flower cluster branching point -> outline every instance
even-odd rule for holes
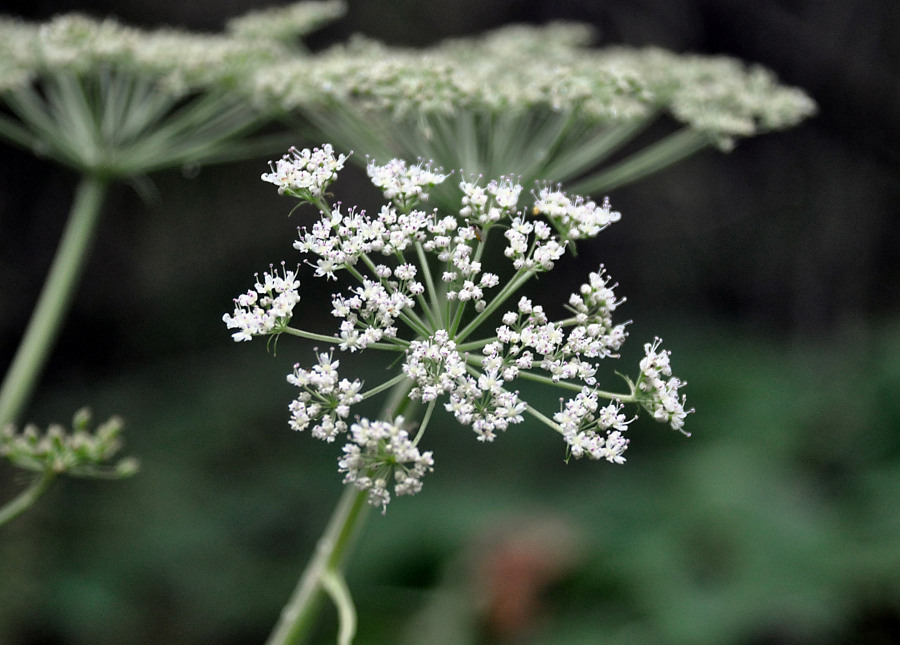
[[[318,220],[300,230],[294,246],[317,277],[336,281],[341,273],[353,284],[338,289],[331,295],[331,313],[337,324],[333,336],[321,335],[292,326],[299,282],[294,272],[268,273],[236,301],[235,313],[223,316],[236,341],[284,333],[328,343],[333,349],[316,352],[316,363],[309,369],[297,364],[287,379],[301,391],[290,406],[290,426],[327,442],[345,440],[339,467],[345,481],[366,492],[369,502],[385,509],[392,497],[419,492],[422,476],[433,468],[433,454],[418,449],[438,403],[485,443],[531,416],[563,436],[567,455],[624,464],[629,420],[624,410],[630,403],[647,410],[655,419],[683,432],[685,397],[678,393],[684,383],[671,374],[668,352],[660,351],[658,339],[647,345],[638,377],[626,393],[605,392],[597,386],[601,361],[618,358],[628,323],[613,320],[623,301],[602,265],[564,303],[568,316],[553,321],[542,305],[519,293],[530,280],[549,271],[578,242],[595,236],[622,217],[606,200],[596,202],[546,185],[533,190],[531,203],[522,203],[529,193],[513,178],[459,180],[456,207],[449,212],[421,210],[431,191],[449,176],[425,161],[411,165],[397,158],[382,165],[369,161],[367,174],[386,199],[381,208],[369,210],[328,203],[325,198],[345,159],[326,144],[320,148],[291,151],[262,179],[321,212]],[[340,376],[335,352],[385,352],[385,381],[374,386]],[[374,420],[352,414],[358,402],[401,387],[405,404],[386,410],[384,419]],[[525,381],[565,393],[557,411],[542,413],[519,388]],[[418,406],[426,411],[413,439],[402,418]]]

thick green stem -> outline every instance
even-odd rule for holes
[[[56,473],[48,470],[39,474],[28,488],[21,492],[18,496],[11,500],[0,509],[0,527],[31,507],[40,496],[47,491],[50,486],[56,478]]]
[[[27,405],[57,337],[63,320],[68,310],[84,267],[96,230],[103,202],[108,190],[108,181],[98,177],[85,175],[78,186],[68,222],[48,276],[20,345],[0,389],[0,427],[17,420]]]

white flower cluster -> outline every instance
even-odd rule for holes
[[[444,406],[462,424],[471,426],[479,441],[490,442],[496,437],[495,431],[507,429],[509,425],[522,423],[526,404],[519,399],[517,392],[511,392],[503,388],[504,378],[499,372],[498,367],[482,365],[482,371],[471,373],[466,364],[466,358],[457,351],[456,344],[445,330],[438,330],[431,338],[412,342],[407,351],[403,371],[416,384],[409,394],[410,398],[429,402],[446,393],[450,399]]]
[[[407,166],[406,161],[399,159],[393,159],[383,166],[378,165],[372,160],[367,165],[367,173],[371,180],[373,185],[381,189],[385,197],[393,202],[399,208],[405,210],[418,203],[427,200],[429,196],[426,190],[444,181],[448,177],[439,170],[433,170],[430,163]]]
[[[317,353],[318,364],[310,370],[304,370],[297,364],[287,378],[288,382],[301,389],[300,396],[288,406],[291,413],[290,427],[298,432],[304,430],[312,423],[316,423],[310,432],[314,437],[330,443],[334,441],[337,435],[348,430],[345,420],[349,415],[350,407],[363,399],[360,393],[363,384],[358,380],[339,379],[337,370],[340,361],[333,360],[332,353]]]
[[[261,174],[261,180],[277,185],[280,194],[288,194],[298,198],[311,200],[322,196],[327,188],[336,178],[348,156],[341,154],[336,157],[331,144],[325,144],[320,148],[298,150],[294,147],[273,165],[269,163],[272,172]]]
[[[414,305],[414,299],[406,294],[398,282],[386,280],[392,273],[388,267],[383,265],[379,276],[385,282],[380,282],[365,278],[362,285],[351,289],[352,297],[346,298],[340,294],[333,295],[333,315],[338,318],[343,318],[340,328],[340,347],[344,350],[357,351],[383,339],[396,337],[398,329],[394,324],[402,311]]]
[[[765,131],[790,127],[814,113],[817,106],[802,90],[780,85],[772,73],[727,57],[680,54],[655,48],[591,47],[594,36],[586,24],[556,23],[540,26],[511,25],[476,37],[451,40],[421,50],[394,47],[359,37],[312,57],[285,60],[258,70],[253,93],[263,101],[277,101],[287,110],[299,109],[326,124],[337,108],[344,114],[357,112],[358,123],[371,123],[373,115],[384,114],[432,123],[425,131],[447,125],[440,118],[460,114],[517,115],[538,113],[562,114],[580,125],[605,126],[646,120],[666,111],[689,127],[711,133],[723,142]]]
[[[297,290],[300,284],[296,277],[296,271],[287,271],[282,263],[282,274],[265,272],[261,282],[258,275],[253,289],[235,299],[235,309],[233,314],[224,314],[223,319],[229,329],[239,329],[232,336],[235,341],[249,341],[254,336],[280,332],[289,323],[294,307],[301,300]]]
[[[562,410],[554,415],[554,419],[563,429],[563,437],[569,447],[570,454],[576,458],[586,455],[595,460],[605,459],[613,463],[622,464],[625,460],[623,454],[629,442],[621,433],[628,429],[625,415],[621,413],[622,404],[617,401],[611,401],[608,405],[601,407],[596,393],[586,386],[573,398],[565,402]]]
[[[623,303],[625,299],[617,300],[607,275],[602,265],[598,271],[590,273],[588,283],[582,284],[578,294],[571,294],[566,307],[575,314],[576,325],[568,336],[565,349],[565,354],[580,354],[592,358],[617,357],[615,353],[624,342],[627,335],[624,324],[613,324],[612,315],[616,308]]]
[[[155,90],[158,94],[181,97],[195,90],[233,89],[247,87],[249,77],[260,67],[271,65],[286,58],[287,50],[272,39],[253,40],[214,34],[203,34],[168,28],[145,30],[125,25],[111,18],[97,20],[81,14],[72,13],[56,16],[45,23],[33,24],[0,16],[0,73],[0,86],[4,86],[2,68],[15,66],[28,71],[28,75],[20,78],[20,86],[34,79],[70,73],[98,77],[117,71],[156,81]]]
[[[288,192],[322,209],[320,219],[301,231],[293,247],[308,256],[317,277],[336,280],[338,271],[357,283],[331,295],[331,314],[341,323],[332,337],[290,328],[291,334],[328,343],[342,351],[384,350],[393,354],[388,363],[400,364],[399,372],[366,392],[360,382],[339,378],[333,352],[317,353],[317,364],[308,370],[296,366],[288,380],[302,390],[291,406],[291,426],[299,431],[311,426],[313,436],[331,442],[344,433],[349,435],[340,464],[345,480],[368,492],[371,503],[385,507],[391,497],[389,482],[394,481],[393,495],[418,492],[422,474],[433,467],[431,453],[419,453],[417,446],[438,402],[462,424],[471,427],[480,442],[489,442],[530,414],[563,435],[568,455],[623,464],[628,423],[622,406],[637,403],[681,431],[686,413],[677,392],[684,383],[671,376],[667,352],[657,352],[659,342],[649,345],[637,384],[621,395],[597,388],[599,361],[616,357],[626,338],[626,323],[614,323],[613,316],[622,303],[602,265],[564,304],[570,316],[551,321],[543,306],[516,292],[534,276],[550,270],[576,240],[595,235],[621,217],[605,200],[601,205],[548,188],[535,192],[533,205],[520,206],[523,187],[509,177],[487,182],[460,181],[456,216],[416,209],[428,189],[448,177],[428,164],[408,165],[396,160],[383,165],[369,163],[369,176],[388,202],[372,214],[360,209],[328,206],[310,190]],[[359,420],[348,429],[353,405],[394,385],[406,388],[404,407],[414,401],[428,410],[415,439],[411,440],[400,422]],[[545,415],[525,401],[516,387],[519,378],[571,392],[553,415]],[[258,306],[252,291],[239,302],[243,315],[253,322],[264,313],[274,318],[270,333],[284,332],[287,319]],[[235,340],[245,340],[265,325],[244,322],[236,314],[225,321],[244,325]],[[499,249],[509,262],[496,273],[484,271],[482,258],[500,258]],[[277,280],[267,277],[256,291],[268,293],[267,307]],[[317,152],[291,150],[292,160],[311,160]],[[337,160],[330,146],[322,146],[329,159]],[[293,274],[285,271],[285,280],[293,285]],[[406,412],[393,408],[388,416]],[[336,167],[326,174],[332,180]]]
[[[534,205],[535,211],[542,213],[566,233],[565,239],[575,240],[594,237],[611,223],[619,221],[621,217],[620,213],[612,210],[608,198],[599,206],[594,202],[578,196],[573,199],[560,190],[554,190],[544,187],[540,191]]]
[[[645,357],[640,362],[640,374],[637,384],[637,389],[641,394],[639,401],[653,416],[657,421],[669,423],[671,427],[689,436],[683,429],[686,415],[694,411],[685,409],[686,398],[683,394],[679,400],[678,390],[687,384],[678,378],[673,376],[670,364],[670,351],[666,350],[658,351],[662,341],[657,337],[653,343],[644,344]]]
[[[516,378],[521,370],[540,368],[548,373],[553,382],[578,380],[588,385],[594,385],[597,368],[594,360],[617,356],[616,352],[624,342],[627,335],[624,324],[613,325],[611,315],[618,303],[602,274],[602,268],[600,273],[591,273],[592,284],[582,285],[581,296],[572,293],[569,302],[578,313],[575,318],[562,322],[550,322],[542,308],[523,296],[518,303],[517,310],[508,312],[503,316],[502,325],[496,329],[497,340],[484,346],[485,365],[496,365],[506,381]],[[593,301],[598,292],[602,293],[603,305],[597,304],[589,308],[585,303],[585,297]]]
[[[499,180],[491,180],[484,188],[476,182],[461,181],[459,186],[463,193],[462,201],[463,207],[460,211],[460,216],[483,225],[495,223],[515,212],[522,188],[510,178],[503,178]]]
[[[403,428],[404,419],[401,415],[392,422],[361,420],[350,428],[350,440],[343,448],[344,455],[339,461],[339,472],[345,473],[344,483],[350,483],[359,489],[367,491],[369,504],[382,507],[384,513],[391,497],[388,487],[394,481],[394,494],[398,496],[415,494],[422,489],[421,478],[433,469],[432,453],[419,451]]]
[[[509,228],[503,233],[509,242],[503,254],[513,260],[513,266],[517,269],[532,269],[538,271],[549,271],[565,253],[565,245],[552,235],[552,228],[545,222],[539,220],[534,222],[523,215],[514,218],[511,222]]]

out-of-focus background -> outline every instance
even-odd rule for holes
[[[569,19],[592,23],[605,43],[663,46],[677,51],[732,55],[773,68],[783,82],[805,88],[820,105],[820,115],[793,130],[744,141],[728,156],[711,150],[610,196],[624,218],[554,274],[553,292],[568,293],[602,260],[628,300],[621,314],[634,320],[620,370],[633,373],[643,343],[661,334],[697,414],[689,416],[690,440],[650,422],[633,423],[627,465],[563,461],[563,442],[536,423],[516,427],[486,447],[450,418],[427,433],[438,465],[417,497],[394,500],[386,516],[371,515],[348,573],[360,614],[359,643],[724,644],[747,645],[874,644],[900,641],[900,156],[900,11],[893,0],[627,1],[457,0],[435,3],[354,0],[346,17],[309,40],[315,49],[359,32],[391,43],[421,45],[517,22]],[[220,317],[269,263],[295,259],[291,247],[299,216],[259,178],[269,157],[199,171],[155,174],[156,198],[146,204],[127,186],[114,191],[82,287],[27,418],[42,424],[66,420],[86,402],[100,418],[119,413],[127,419],[126,452],[142,458],[142,473],[121,483],[64,480],[32,511],[0,530],[0,645],[260,643],[273,625],[340,491],[336,449],[287,429],[287,404],[295,393],[283,378],[295,361],[309,362],[312,347],[284,338],[273,356],[260,341],[234,345]],[[4,145],[0,150],[0,367],[7,365],[36,298],[66,218],[74,175]],[[74,9],[143,26],[172,25],[217,31],[227,18],[260,6],[249,0],[13,1],[4,11],[37,20]],[[324,288],[306,278],[301,316],[327,317]],[[353,168],[333,188],[347,203],[359,194],[360,173]],[[8,500],[18,482],[11,468],[0,464],[0,496]],[[333,614],[325,609],[318,642],[333,642]]]

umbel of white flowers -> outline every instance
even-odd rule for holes
[[[286,111],[313,122],[328,141],[383,162],[393,157],[430,159],[444,167],[493,177],[514,174],[528,184],[534,181],[561,182],[578,194],[600,194],[656,171],[709,145],[729,151],[740,138],[791,127],[814,113],[817,106],[802,90],[780,84],[771,71],[727,57],[678,54],[658,48],[591,47],[594,35],[590,26],[576,23],[555,23],[543,27],[512,25],[475,37],[451,40],[423,49],[392,47],[360,36],[314,56],[288,57],[259,69],[252,77],[254,96],[261,106],[279,105]],[[610,165],[610,157],[666,114],[672,133],[647,142],[635,153]],[[435,196],[442,199],[446,191],[440,189]]]
[[[301,391],[290,407],[290,426],[325,441],[346,440],[338,466],[345,482],[367,491],[370,503],[385,508],[393,495],[413,494],[421,489],[421,477],[433,468],[433,455],[418,448],[437,402],[484,442],[492,442],[499,433],[531,416],[562,435],[568,455],[624,463],[629,420],[624,407],[633,403],[682,433],[687,411],[681,380],[672,375],[668,352],[660,349],[660,339],[647,343],[636,380],[626,379],[626,393],[601,391],[596,377],[601,361],[616,358],[627,336],[626,325],[612,319],[621,302],[602,265],[567,301],[568,317],[551,321],[541,305],[518,293],[529,280],[548,272],[575,243],[594,236],[621,217],[607,202],[598,203],[543,184],[535,187],[529,200],[523,200],[523,186],[508,177],[487,181],[460,179],[454,212],[421,209],[431,190],[449,177],[424,161],[412,166],[397,158],[382,166],[370,161],[367,174],[387,199],[375,212],[325,202],[326,190],[348,159],[327,144],[318,149],[291,150],[261,178],[278,186],[279,192],[316,206],[321,216],[311,227],[301,229],[295,245],[316,277],[337,281],[345,273],[356,286],[333,293],[330,306],[338,327],[332,337],[292,327],[293,310],[301,298],[296,270],[265,271],[251,290],[235,299],[235,310],[222,318],[239,342],[258,336],[288,334],[330,344],[333,349],[318,351],[312,368],[296,365],[287,380]],[[353,405],[392,389],[425,408],[418,428],[391,408],[377,421],[352,416]],[[374,386],[341,376],[335,352],[379,351],[385,354],[386,380]],[[541,411],[524,398],[515,385],[527,380],[563,393],[558,411]],[[495,267],[484,266],[496,245],[503,258]]]
[[[0,138],[85,173],[114,177],[133,177],[161,168],[247,157],[241,145],[248,135],[270,119],[272,110],[257,104],[251,107],[247,79],[257,68],[272,65],[303,49],[299,38],[344,13],[344,4],[333,2],[304,2],[276,9],[253,12],[228,22],[226,34],[201,34],[173,28],[146,30],[125,25],[112,18],[98,20],[79,13],[60,15],[42,24],[0,15],[0,103],[7,109],[0,113]]]

